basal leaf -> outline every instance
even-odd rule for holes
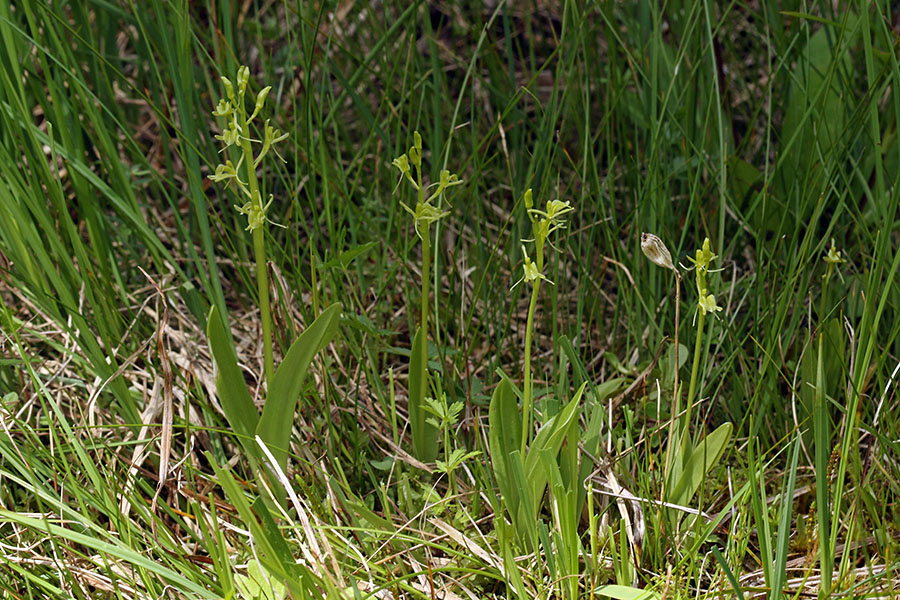
[[[672,501],[677,504],[686,505],[690,502],[708,472],[718,461],[729,443],[732,432],[732,423],[725,423],[704,438],[693,450],[683,466],[683,471],[672,496]]]
[[[254,438],[256,427],[259,420],[259,415],[250,395],[242,373],[237,363],[237,358],[226,331],[222,318],[214,304],[209,313],[207,323],[207,335],[218,372],[216,379],[217,393],[228,423],[237,435],[240,443],[251,456],[258,456],[258,451]]]
[[[412,442],[413,455],[419,460],[427,463],[435,460],[438,450],[438,430],[431,424],[426,422],[425,399],[428,392],[427,333],[419,329],[414,337],[410,355],[409,378],[409,396],[408,405]]]
[[[301,393],[310,363],[317,352],[330,342],[337,329],[341,307],[339,303],[335,303],[324,310],[302,334],[292,344],[274,374],[268,388],[267,396],[262,415],[256,428],[257,433],[272,453],[282,470],[286,468],[288,454],[287,450],[298,400]]]

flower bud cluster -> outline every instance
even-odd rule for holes
[[[696,274],[696,283],[699,296],[698,305],[700,311],[704,315],[717,312],[723,309],[716,304],[715,296],[708,292],[706,276],[709,270],[710,265],[714,259],[719,258],[710,250],[710,241],[708,237],[704,241],[702,247],[696,251],[694,258],[688,257],[694,265],[694,269]]]
[[[448,215],[450,211],[442,210],[433,204],[448,188],[464,183],[461,179],[447,170],[442,170],[438,182],[429,187],[436,186],[435,190],[426,199],[425,195],[426,189],[422,187],[422,138],[417,130],[414,134],[414,143],[407,153],[396,158],[391,162],[400,172],[400,179],[397,186],[405,178],[414,188],[417,192],[417,202],[414,209],[410,207],[401,201],[401,205],[413,218],[416,232],[421,240],[425,234],[421,230],[427,231],[431,224]],[[413,167],[416,172],[414,177],[412,171]]]
[[[553,244],[548,240],[554,232],[566,228],[566,222],[562,217],[573,210],[569,201],[549,200],[546,204],[544,210],[534,208],[533,195],[532,189],[528,189],[525,193],[523,199],[527,214],[532,224],[533,240],[522,240],[523,242],[534,241],[536,250],[536,262],[532,261],[528,255],[523,244],[523,265],[524,275],[513,287],[523,281],[534,284],[541,279],[552,284],[552,282],[543,275],[544,247],[546,243]]]
[[[253,111],[248,118],[245,103],[245,97],[249,81],[250,74],[248,66],[241,66],[236,73],[236,85],[226,77],[220,77],[225,91],[225,97],[219,100],[211,112],[214,116],[225,119],[225,125],[220,134],[213,136],[225,145],[220,152],[226,152],[229,147],[236,146],[241,153],[237,166],[227,159],[216,167],[214,174],[207,177],[214,182],[225,182],[226,187],[233,182],[241,194],[248,199],[243,205],[235,205],[236,210],[248,218],[247,230],[252,231],[267,222],[272,223],[265,215],[272,201],[272,195],[264,206],[256,184],[256,168],[276,143],[283,141],[288,135],[271,126],[268,119],[263,123],[263,141],[253,139],[248,136],[250,124],[264,108],[266,100],[271,90],[271,86],[264,87],[256,95]],[[248,181],[242,181],[239,174],[241,167],[245,162]],[[254,154],[252,143],[261,144],[258,153]],[[283,158],[275,151],[276,155],[284,162]]]

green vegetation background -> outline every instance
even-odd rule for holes
[[[213,106],[222,93],[219,78],[249,64],[253,91],[271,84],[267,114],[289,136],[261,176],[262,193],[274,195],[267,235],[278,354],[326,307],[339,300],[343,308],[338,335],[317,359],[294,420],[291,477],[303,504],[281,519],[277,555],[299,558],[312,573],[303,594],[360,597],[591,597],[605,583],[653,590],[667,596],[828,593],[818,570],[833,563],[836,589],[856,598],[898,588],[900,445],[894,377],[898,366],[898,178],[900,174],[900,16],[889,1],[833,7],[831,2],[229,2],[36,2],[0,2],[0,392],[0,592],[12,598],[224,597],[255,554],[235,494],[249,505],[260,492],[218,405],[205,333],[209,306],[225,311],[251,394],[257,392],[262,364],[252,245],[232,192],[206,179],[219,161]],[[608,472],[644,502],[641,520],[601,494],[590,494],[593,516],[574,514],[576,538],[551,538],[535,556],[505,530],[487,450],[488,402],[503,372],[520,385],[528,287],[517,286],[530,227],[521,198],[530,187],[538,207],[557,197],[574,207],[546,269],[535,322],[534,371],[538,413],[554,414],[585,380],[589,382],[580,428],[600,405],[603,456],[580,456],[604,468],[590,479],[595,492],[609,484]],[[672,389],[675,300],[672,277],[640,253],[641,232],[655,232],[682,264],[708,236],[718,259],[709,281],[724,311],[706,321],[692,430],[697,438],[730,421],[735,435],[691,506],[720,519],[712,532],[695,522],[677,531],[658,508]],[[390,162],[412,145],[412,131],[422,132],[428,181],[445,168],[464,179],[449,195],[451,214],[432,228],[431,365],[449,399],[465,404],[451,445],[482,453],[467,459],[454,487],[409,457],[405,378],[420,300],[419,241],[399,200],[413,202]],[[692,358],[697,291],[682,286],[681,361]],[[159,490],[160,428],[172,400],[171,473]],[[571,587],[547,550],[571,543]],[[551,490],[539,515],[547,533],[558,527]],[[832,240],[844,261],[823,285]],[[643,527],[641,544],[625,538],[625,521]],[[237,479],[225,485],[214,470],[228,463]]]

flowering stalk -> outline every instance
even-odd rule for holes
[[[667,482],[669,475],[669,470],[672,464],[673,450],[676,437],[675,420],[681,409],[680,405],[679,372],[680,367],[679,356],[680,292],[681,274],[674,265],[669,250],[658,236],[648,233],[642,233],[641,240],[641,248],[646,257],[659,266],[673,271],[676,278],[675,330],[674,347],[674,367],[673,404],[669,426],[670,431],[664,477]]]
[[[523,422],[521,446],[521,455],[525,457],[525,451],[531,435],[533,406],[533,388],[531,362],[531,349],[534,324],[534,317],[541,281],[548,279],[543,275],[544,259],[544,246],[553,232],[565,228],[565,222],[562,218],[563,215],[574,210],[568,201],[552,200],[547,202],[546,209],[542,211],[533,207],[532,189],[528,189],[524,195],[525,208],[532,225],[536,255],[536,262],[532,262],[523,245],[523,265],[524,275],[513,287],[524,281],[532,285],[532,292],[527,316],[524,361],[523,388]]]
[[[696,282],[699,295],[698,304],[697,332],[694,351],[691,375],[686,405],[682,443],[682,455],[685,455],[691,419],[691,415],[697,384],[705,317],[709,313],[714,314],[722,310],[716,303],[714,295],[708,292],[706,276],[712,261],[718,257],[710,249],[710,238],[705,238],[702,248],[697,250],[694,258],[688,258],[693,262],[696,275]]]
[[[436,430],[430,429],[424,413],[428,386],[427,349],[428,304],[431,263],[431,251],[430,228],[431,224],[448,215],[450,211],[442,211],[432,203],[448,188],[462,183],[458,176],[446,170],[441,171],[439,181],[435,184],[436,190],[426,197],[426,187],[423,180],[422,157],[422,139],[417,130],[414,134],[414,144],[407,153],[395,158],[391,163],[400,170],[401,180],[406,179],[416,190],[417,203],[413,209],[401,202],[401,206],[413,217],[415,230],[422,243],[422,271],[419,327],[413,342],[419,345],[413,348],[410,363],[410,374],[409,407],[414,453],[421,460],[428,462],[435,458],[436,448]],[[416,172],[415,179],[412,174],[412,167]],[[417,389],[413,389],[413,382],[417,383]]]
[[[267,223],[275,224],[267,218],[266,213],[272,201],[272,195],[264,205],[255,169],[274,144],[283,140],[288,136],[271,127],[267,119],[264,126],[264,136],[259,154],[254,155],[252,140],[249,136],[250,124],[263,108],[271,87],[265,87],[257,95],[253,111],[248,118],[245,103],[245,95],[249,79],[249,67],[242,66],[237,70],[236,86],[226,77],[221,78],[227,97],[221,99],[213,110],[212,115],[225,118],[227,123],[221,134],[214,137],[225,144],[224,150],[233,145],[240,149],[241,157],[236,166],[229,160],[217,166],[214,174],[209,176],[212,181],[229,183],[234,182],[238,191],[246,197],[247,201],[235,209],[240,213],[247,216],[248,222],[247,230],[252,232],[264,350],[264,372],[266,383],[270,382],[274,373],[272,341],[272,322],[268,287],[267,264],[263,226]],[[246,183],[240,179],[240,167],[245,165]]]
[[[827,288],[832,275],[836,272],[841,276],[837,266],[845,262],[832,239],[830,248],[823,260],[828,264],[823,279],[820,302],[817,342],[817,379],[815,390],[813,413],[813,428],[817,439],[831,440],[831,433],[828,412],[828,404],[825,397],[823,360]],[[823,589],[826,594],[830,593],[835,558],[828,548],[828,539],[831,533],[829,497],[829,466],[830,454],[826,446],[817,444],[815,450],[816,499],[819,537],[819,558],[822,575]]]

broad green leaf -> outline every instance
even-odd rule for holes
[[[502,378],[492,396],[489,411],[489,438],[491,463],[500,493],[512,515],[516,515],[520,501],[518,490],[512,484],[512,476],[510,470],[511,453],[520,449],[522,432],[521,419],[515,394],[507,378]]]
[[[704,438],[693,450],[683,466],[683,471],[671,498],[674,503],[686,506],[691,500],[707,474],[718,461],[729,443],[732,432],[732,423],[725,423]]]
[[[413,455],[419,460],[426,462],[434,462],[438,452],[438,430],[431,424],[426,422],[425,399],[428,393],[427,350],[427,333],[419,329],[414,336],[410,357],[409,374],[409,396],[408,405],[412,442]]]
[[[223,320],[214,304],[208,314],[207,333],[211,349],[218,371],[216,381],[217,393],[228,423],[237,435],[240,443],[251,456],[258,456],[259,451],[254,440],[255,430],[260,417],[248,391],[246,383],[238,366],[236,355],[224,326]]]
[[[286,468],[290,436],[298,400],[303,387],[309,366],[316,353],[330,342],[337,329],[341,307],[339,303],[335,303],[324,310],[302,334],[294,341],[276,370],[269,385],[266,399],[261,418],[256,428],[256,432],[272,453],[283,472]]]
[[[541,452],[547,452],[555,458],[559,451],[571,427],[576,425],[582,396],[587,384],[585,381],[580,387],[571,401],[554,417],[541,427],[534,439],[525,459],[525,470],[529,487],[529,498],[533,511],[529,513],[531,519],[536,518],[540,504],[549,476],[540,459]]]
[[[842,73],[853,71],[853,60],[851,50],[859,37],[858,17],[854,14],[849,14],[846,21],[846,29],[838,25],[825,24],[810,35],[805,47],[801,51],[790,78],[791,84],[782,127],[784,151],[788,152],[787,160],[781,168],[786,172],[784,179],[787,186],[796,180],[792,175],[796,173],[808,173],[814,163],[824,156],[826,160],[841,147],[842,138],[845,134],[849,110],[842,83]],[[789,189],[785,187],[784,192],[789,193]]]
[[[606,585],[598,588],[594,591],[595,594],[612,598],[616,600],[656,600],[661,596],[656,592],[619,585]]]
[[[530,544],[529,548],[533,551],[537,549],[538,537],[538,530],[536,526],[540,521],[533,516],[537,514],[537,508],[533,503],[528,491],[529,485],[520,451],[516,449],[508,457],[508,464],[510,480],[510,488],[512,492],[518,499],[518,505],[513,512],[513,507],[508,507],[516,530],[521,539],[526,541]]]

